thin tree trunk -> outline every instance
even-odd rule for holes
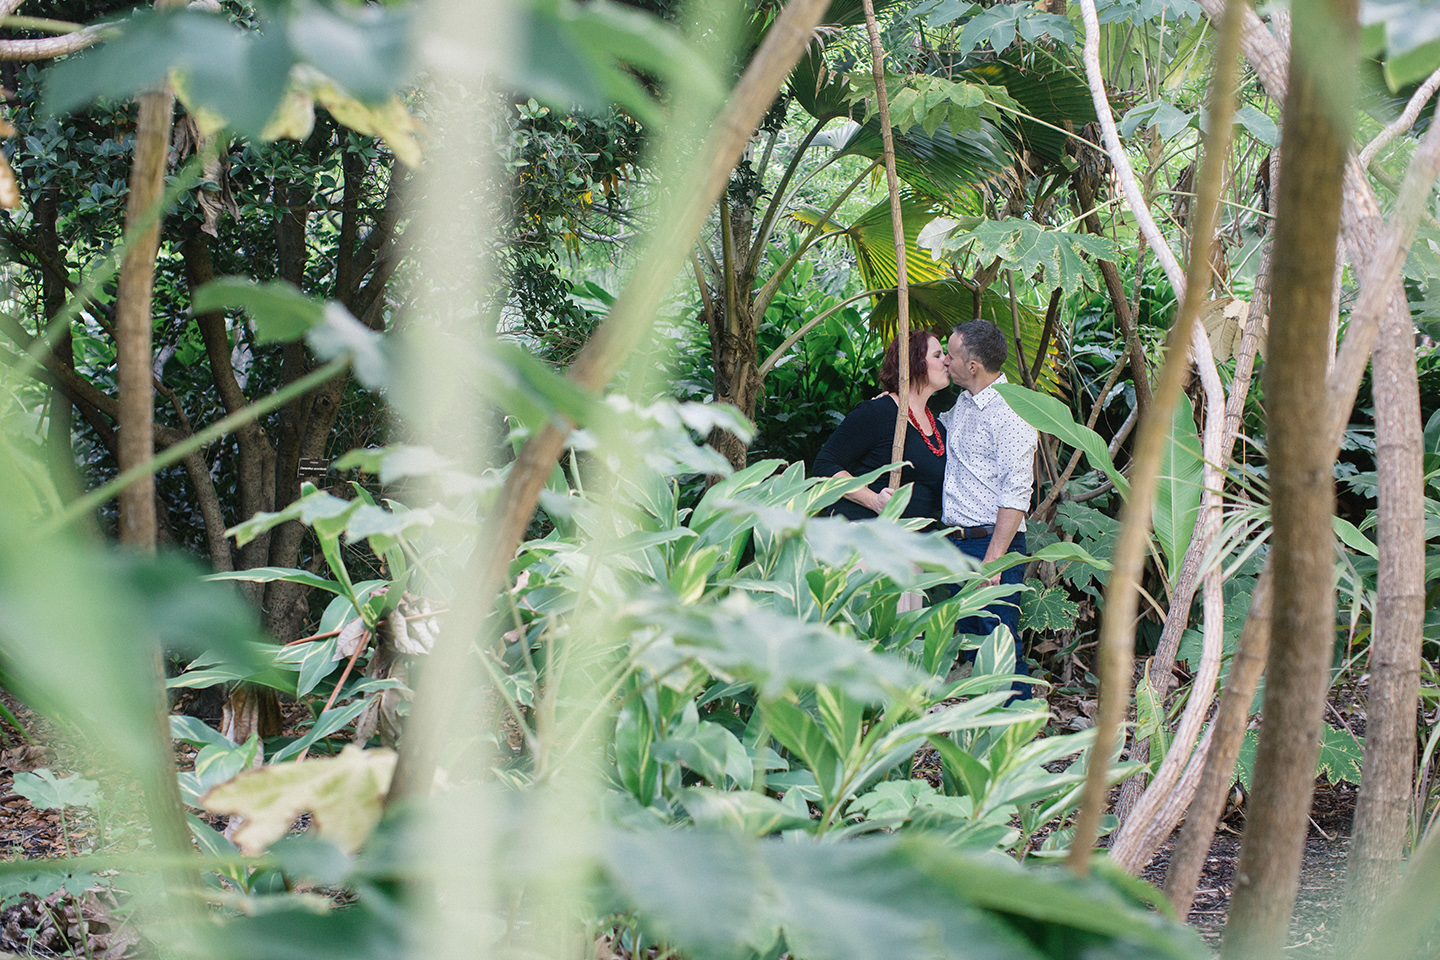
[[[122,264],[118,286],[116,319],[118,383],[120,407],[120,468],[121,473],[149,460],[154,453],[153,424],[153,380],[151,346],[151,301],[154,266],[159,244],[160,224],[158,217],[133,243]],[[167,85],[164,89],[139,98],[139,120],[127,202],[126,231],[134,230],[160,201],[163,193],[174,95]],[[120,496],[120,542],[142,549],[153,549],[155,541],[154,479],[148,477],[127,488]]]
[[[1387,310],[1382,319],[1372,363],[1377,448],[1379,565],[1366,706],[1365,759],[1347,865],[1345,935],[1357,939],[1372,913],[1398,875],[1403,854],[1413,783],[1418,688],[1425,600],[1425,527],[1422,464],[1423,445],[1412,321],[1408,310]]]
[[[153,378],[151,352],[151,303],[154,267],[159,244],[160,218],[156,210],[163,197],[174,96],[167,85],[139,98],[137,129],[126,210],[126,232],[135,238],[121,266],[118,284],[116,330],[119,403],[119,468],[122,473],[149,460],[154,453]],[[175,858],[192,849],[179,789],[169,757],[170,734],[164,708],[159,644],[149,655],[152,661],[155,754],[141,784],[156,850]],[[123,490],[119,501],[120,542],[138,551],[153,552],[156,541],[155,486],[151,475]],[[173,868],[167,874],[173,884],[192,885],[194,873]],[[173,910],[188,912],[193,905],[183,893],[170,903]],[[152,225],[133,235],[148,215],[154,217]]]
[[[884,68],[884,55],[872,0],[862,0],[872,58],[872,71],[876,87],[876,102],[881,128],[883,153],[896,257],[898,369],[898,405],[890,462],[902,462],[909,415],[910,376],[909,363],[909,295],[906,271],[905,234],[896,168],[895,154]],[[900,485],[901,468],[897,466],[890,472],[888,484],[892,489]]]
[[[1274,291],[1265,386],[1273,525],[1271,557],[1274,567],[1269,683],[1244,840],[1221,955],[1227,959],[1271,955],[1282,947],[1295,898],[1313,788],[1318,739],[1334,635],[1332,458],[1326,445],[1314,442],[1325,428],[1329,317],[1344,170],[1353,121],[1352,97],[1358,4],[1351,0],[1329,0],[1294,21],[1288,92],[1281,117],[1284,137],[1274,255]]]

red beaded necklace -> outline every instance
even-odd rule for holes
[[[909,421],[919,433],[923,442],[933,455],[944,458],[944,446],[938,435],[938,431],[933,413],[926,407],[925,412],[930,424],[931,434],[927,436],[912,410],[907,411]]]

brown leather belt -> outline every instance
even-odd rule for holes
[[[954,528],[948,534],[951,539],[958,540],[964,540],[977,539],[992,536],[994,529],[994,524]]]

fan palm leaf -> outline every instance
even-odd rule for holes
[[[1017,143],[1045,162],[1056,163],[1065,155],[1068,137],[1063,130],[1077,130],[1096,119],[1093,101],[1086,83],[1073,67],[1050,55],[1038,55],[1028,64],[1015,54],[1008,54],[1002,58],[986,61],[969,68],[963,74],[965,79],[1003,88],[1020,106],[1026,115],[1017,117],[1007,132]]]
[[[954,134],[946,121],[930,135],[918,126],[904,132],[894,131],[896,173],[916,192],[930,197],[947,199],[961,196],[1008,165],[1010,161],[1010,147],[1005,137],[994,125],[982,120],[980,127]],[[854,127],[838,146],[838,156],[854,155],[876,160],[884,154],[878,117],[865,124]]]

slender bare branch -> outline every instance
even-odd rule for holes
[[[905,235],[896,166],[894,142],[884,70],[884,55],[872,0],[862,0],[872,59],[872,69],[876,90],[876,103],[882,137],[882,147],[896,256],[898,369],[898,406],[890,461],[897,463],[904,459],[904,445],[908,427],[910,384],[909,355],[909,290],[907,281]],[[889,474],[889,487],[899,488],[901,468],[896,467]]]
[[[1367,170],[1379,152],[1414,125],[1425,105],[1440,87],[1440,69],[1436,69],[1422,84],[1412,96],[1399,117],[1388,125],[1368,144],[1359,152],[1358,161],[1361,168]]]
[[[17,61],[26,62],[50,59],[79,51],[93,45],[103,39],[105,31],[97,27],[90,27],[78,32],[60,36],[31,39],[12,39],[0,40],[0,61]]]

